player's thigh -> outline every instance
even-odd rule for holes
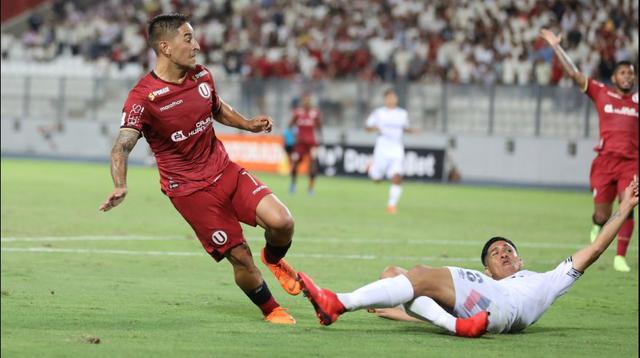
[[[262,227],[266,229],[282,230],[293,231],[294,221],[292,215],[286,206],[272,193],[271,194],[264,196],[257,205],[256,209],[255,222]]]
[[[221,198],[214,187],[208,187],[184,197],[175,197],[170,199],[176,209],[190,225],[196,234],[204,249],[217,261],[222,260],[227,252],[231,249],[241,244],[245,243],[241,227],[233,211],[228,210],[230,203],[226,198]]]
[[[611,160],[609,157],[598,155],[592,163],[590,175],[590,184],[593,195],[594,201],[595,204],[604,203],[611,203],[614,201],[617,194],[616,177],[616,172],[613,170]]]
[[[386,171],[390,163],[389,158],[383,154],[376,153],[373,157],[368,173],[370,178],[377,181],[384,179]]]
[[[401,177],[403,173],[403,157],[397,156],[396,156],[389,159],[389,163],[387,168],[386,175],[388,179],[392,179],[397,176]]]
[[[414,288],[415,296],[427,296],[432,298],[444,307],[453,308],[455,303],[455,292],[451,274],[447,268],[434,268],[423,265],[418,265],[410,269],[406,274]]]

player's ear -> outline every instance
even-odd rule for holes
[[[162,40],[158,42],[158,48],[162,54],[163,54],[168,57],[170,57],[171,53],[171,48],[167,41],[164,41]]]

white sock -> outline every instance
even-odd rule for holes
[[[456,322],[456,318],[450,314],[432,299],[429,297],[421,296],[405,304],[405,310],[409,315],[422,320],[425,320],[437,326],[445,329],[452,333],[455,333]]]
[[[348,311],[351,311],[364,308],[387,308],[396,306],[408,302],[414,298],[414,293],[412,285],[408,278],[402,274],[395,277],[382,279],[369,284],[350,293],[337,294],[338,298]]]
[[[396,206],[400,198],[402,192],[402,188],[401,185],[392,184],[389,190],[389,193],[388,206]]]

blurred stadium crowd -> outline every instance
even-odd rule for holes
[[[428,81],[445,79],[454,83],[556,84],[562,79],[562,71],[551,50],[537,35],[540,27],[549,27],[564,34],[564,48],[583,72],[594,77],[607,80],[616,61],[627,60],[638,63],[638,0],[600,0],[569,1],[503,0],[484,1],[456,0],[423,1],[417,0],[263,0],[259,1],[239,0],[111,0],[105,1],[57,0],[48,16],[31,16],[28,20],[28,30],[21,34],[2,33],[2,59],[13,61],[49,61],[62,58],[81,57],[90,61],[101,61],[122,66],[136,64],[142,72],[152,66],[154,58],[145,41],[146,22],[158,13],[181,12],[190,15],[202,49],[200,62],[208,64],[218,77],[271,78],[339,79]]]

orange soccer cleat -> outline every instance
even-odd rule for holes
[[[392,215],[397,214],[397,207],[392,205],[386,207],[388,208],[386,209],[387,213],[392,214]]]
[[[302,289],[306,296],[312,304],[322,325],[329,325],[336,321],[341,314],[345,312],[345,307],[338,299],[336,294],[329,290],[319,288],[310,277],[301,272],[298,275],[302,284]]]
[[[456,319],[456,335],[462,337],[477,338],[486,333],[489,321],[488,318],[490,314],[486,311],[482,311],[468,318],[464,319],[460,318]]]
[[[267,262],[265,256],[264,247],[261,252],[261,261],[269,268],[281,285],[285,291],[291,295],[298,295],[301,291],[301,286],[298,280],[297,272],[283,259],[280,259],[277,264],[272,264]]]
[[[296,320],[287,312],[287,310],[281,307],[277,307],[271,311],[271,313],[265,316],[264,320],[270,323],[275,324],[295,324]]]

